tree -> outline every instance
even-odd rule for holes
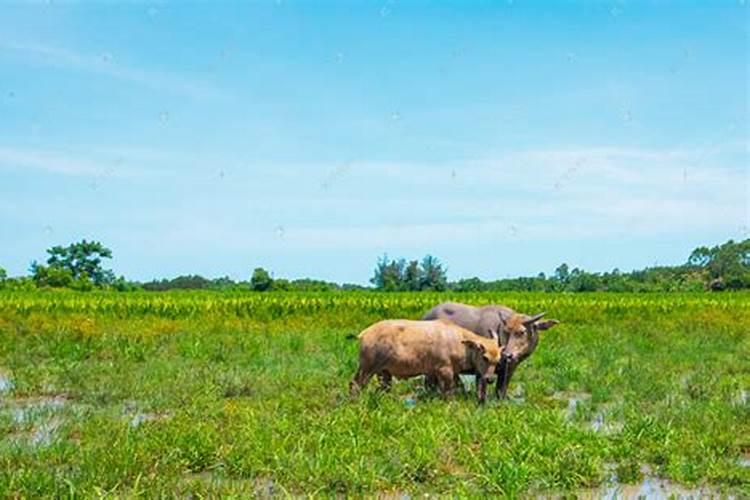
[[[599,288],[600,284],[599,276],[595,273],[589,273],[574,267],[570,274],[569,283],[569,287],[572,291],[579,292],[595,291]]]
[[[227,290],[232,288],[236,285],[234,281],[227,276],[223,277],[217,278],[209,281],[208,288],[215,290]]]
[[[273,280],[270,275],[265,269],[259,267],[254,269],[251,279],[251,286],[252,290],[257,291],[266,291],[270,290],[273,284]]]
[[[339,288],[336,283],[328,282],[321,280],[306,278],[293,280],[289,284],[289,288],[290,290],[306,292],[318,292],[335,290]],[[276,289],[276,282],[272,288]]]
[[[451,288],[456,291],[461,292],[476,292],[480,291],[484,288],[485,284],[480,278],[476,277],[470,278],[465,278],[451,284]]]
[[[56,246],[47,250],[48,255],[47,264],[50,269],[69,271],[73,280],[90,280],[95,286],[102,286],[113,282],[115,277],[111,270],[107,270],[102,267],[102,259],[111,258],[112,254],[111,250],[103,246],[100,242],[84,240],[66,247]]]
[[[403,286],[406,290],[413,291],[417,291],[421,289],[422,284],[423,272],[418,261],[416,260],[411,260],[405,268],[403,279]]]
[[[123,277],[125,276],[120,276],[111,284],[111,288],[119,292],[130,292],[142,289],[138,283],[130,282]]]
[[[378,261],[371,281],[377,289],[384,291],[417,291],[426,290],[441,291],[446,290],[448,285],[446,271],[438,259],[427,254],[421,262],[413,260],[408,263],[403,259],[395,260],[389,260],[387,255],[383,255]]]
[[[370,281],[375,285],[377,289],[385,291],[396,291],[403,290],[405,263],[404,259],[388,261],[387,255],[383,255],[378,261],[373,277]]]
[[[554,278],[558,281],[563,284],[567,283],[570,276],[568,265],[564,263],[554,270]]]
[[[704,267],[711,261],[712,257],[712,252],[709,248],[705,246],[701,246],[693,250],[688,259],[688,264],[692,266],[699,267]]]
[[[447,278],[446,271],[443,266],[437,258],[430,255],[428,255],[423,258],[421,266],[422,270],[421,283],[420,290],[443,291],[447,289]]]
[[[175,278],[168,282],[168,288],[175,289],[204,289],[208,288],[210,284],[210,280],[199,275],[183,275]]]
[[[274,279],[272,286],[273,290],[280,291],[287,291],[291,290],[292,285],[288,279],[280,278],[278,279]]]
[[[170,280],[164,279],[151,281],[143,284],[143,289],[149,291],[162,291],[174,289],[206,289],[212,287],[212,281],[199,275],[180,275]]]
[[[704,246],[696,248],[691,254],[688,260],[688,265],[700,269],[707,274],[709,288],[715,290],[721,290],[726,288],[735,289],[750,287],[750,238],[740,242],[730,240],[723,244],[709,248]]]
[[[33,262],[30,269],[33,280],[38,287],[49,287],[58,288],[71,287],[74,280],[71,270],[62,267],[54,266],[47,266]]]

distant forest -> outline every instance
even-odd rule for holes
[[[549,277],[543,273],[533,276],[484,281],[476,277],[448,281],[446,267],[438,258],[428,255],[421,260],[389,259],[386,255],[377,260],[370,286],[342,284],[307,278],[291,280],[273,277],[269,271],[260,267],[253,270],[246,281],[235,281],[227,277],[210,279],[195,274],[145,282],[131,281],[104,268],[103,259],[112,259],[112,251],[99,242],[83,240],[65,247],[58,245],[47,250],[48,257],[44,265],[33,261],[28,276],[9,277],[4,269],[0,267],[0,289],[13,290],[29,290],[49,288],[64,288],[81,291],[87,291],[99,289],[121,291],[162,291],[184,289],[252,291],[259,292],[290,291],[307,291],[370,290],[391,292],[414,291],[453,291],[457,292],[508,291],[578,292],[599,291],[620,292],[711,291],[750,289],[750,238],[740,242],[730,240],[720,246],[695,248],[682,265],[653,267],[624,273],[616,269],[605,273],[590,272],[562,263]]]

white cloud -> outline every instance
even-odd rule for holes
[[[0,147],[0,167],[11,165],[67,175],[100,175],[116,156],[125,158],[119,176],[170,176],[170,183],[159,188],[159,198],[144,200],[142,213],[129,214],[134,234],[157,234],[168,247],[204,247],[208,241],[221,242],[222,248],[273,250],[278,248],[370,250],[374,248],[494,245],[507,241],[552,241],[631,236],[695,235],[720,230],[730,234],[750,224],[747,219],[747,170],[731,162],[737,149],[732,146],[700,160],[701,151],[594,148],[514,152],[493,160],[439,163],[353,162],[340,175],[332,177],[337,164],[305,163],[239,168],[240,161],[205,152],[192,158],[182,153],[140,148],[94,148],[84,156]],[[105,225],[110,214],[100,213],[87,223]],[[200,204],[185,194],[200,188]],[[218,177],[217,168],[228,168],[226,178]],[[283,238],[276,235],[274,227],[284,226]],[[141,199],[135,191],[130,198]]]
[[[51,66],[67,68],[104,75],[122,81],[136,84],[157,90],[184,95],[193,98],[219,98],[227,96],[214,88],[193,79],[168,73],[146,70],[130,67],[116,63],[108,52],[97,56],[82,53],[59,47],[36,44],[24,44],[5,42],[0,42],[0,53],[5,52],[23,56],[25,61],[31,61]]]
[[[106,167],[104,162],[81,158],[47,151],[0,147],[0,168],[25,170],[27,169],[71,176],[86,176],[97,175],[105,171]]]
[[[23,171],[75,177],[90,177],[100,179],[104,177],[133,178],[153,177],[161,173],[151,165],[147,159],[131,156],[98,153],[91,151],[84,153],[66,150],[10,147],[0,145],[0,170]]]

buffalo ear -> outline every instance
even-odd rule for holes
[[[536,329],[539,330],[547,330],[555,326],[560,323],[559,321],[554,319],[549,319],[551,320],[540,321],[535,324]]]
[[[478,350],[482,353],[484,353],[485,349],[484,345],[477,341],[468,339],[463,339],[462,343],[468,346]]]

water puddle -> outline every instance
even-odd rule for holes
[[[744,405],[748,404],[748,398],[749,394],[748,390],[744,389],[740,390],[736,399],[736,403],[741,406]]]
[[[48,396],[21,398],[12,400],[7,407],[12,415],[14,423],[21,424],[34,420],[34,417],[39,414],[53,412],[60,410],[68,404],[68,400],[66,396],[62,395]]]
[[[58,417],[54,417],[46,421],[35,427],[29,439],[29,443],[33,446],[47,446],[51,445],[59,428],[64,422],[62,418]]]
[[[613,419],[606,409],[602,408],[595,414],[590,423],[590,429],[595,432],[607,435],[617,433],[621,431],[623,427],[623,423]]]
[[[579,392],[561,391],[553,394],[550,398],[565,404],[564,415],[565,420],[569,422],[575,421],[580,408],[585,407],[596,410],[590,421],[584,423],[593,432],[604,434],[614,434],[621,431],[624,423],[616,419],[612,413],[614,407],[613,403],[598,404],[591,408],[591,394],[586,392]]]
[[[129,422],[130,428],[136,428],[145,423],[159,421],[168,419],[170,415],[163,413],[141,413],[139,412],[132,416]]]
[[[635,499],[656,500],[679,499],[722,498],[736,498],[731,495],[722,495],[718,490],[705,486],[692,488],[664,479],[650,476],[644,478],[640,483],[623,485],[615,484],[597,489],[580,492],[576,497],[588,499]]]
[[[581,490],[575,493],[576,498],[591,499],[633,499],[656,500],[679,499],[722,498],[736,498],[731,495],[723,494],[717,489],[707,486],[690,487],[665,479],[655,476],[648,466],[644,466],[640,469],[643,476],[640,482],[633,484],[620,484],[616,475],[614,464],[605,465],[609,478],[606,484],[599,487]]]
[[[601,411],[594,416],[594,418],[591,423],[591,429],[596,432],[599,432],[603,430],[605,426],[605,420],[604,415]]]
[[[390,492],[386,493],[379,494],[375,497],[379,500],[412,500],[413,497],[408,493],[404,492]],[[430,496],[426,493],[424,496],[426,498]]]
[[[567,402],[565,413],[566,420],[573,420],[579,405],[583,404],[591,399],[591,394],[583,392],[557,392],[552,395],[552,399]]]
[[[14,386],[12,381],[9,376],[2,372],[0,372],[0,394],[4,394],[8,393],[13,390]]]
[[[1,407],[0,410],[10,413],[14,426],[20,428],[8,436],[10,442],[17,444],[38,447],[46,447],[53,443],[59,429],[64,423],[64,418],[58,414],[68,405],[69,401],[65,395],[55,395],[53,396],[39,396],[13,399]]]
[[[171,414],[164,412],[161,413],[157,412],[147,412],[138,410],[138,404],[134,401],[127,401],[124,405],[123,414],[129,421],[129,427],[134,428],[140,427],[143,424],[150,422],[162,421],[171,418]]]
[[[276,498],[285,493],[289,496],[287,491],[279,487],[272,479],[264,477],[259,477],[254,479],[246,478],[235,478],[229,477],[209,471],[184,474],[184,481],[187,483],[200,483],[221,486],[223,490],[235,491],[245,493],[252,491],[254,497],[266,499]]]

